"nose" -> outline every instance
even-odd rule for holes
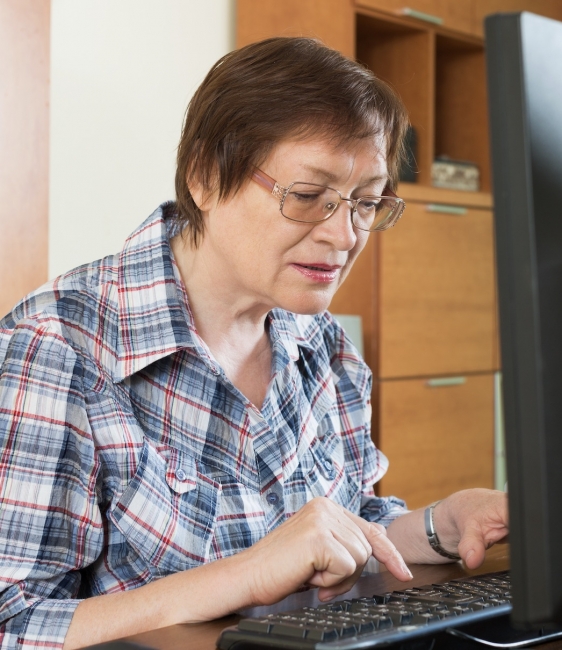
[[[357,241],[357,234],[351,219],[353,200],[349,199],[343,199],[330,218],[317,224],[313,233],[316,239],[328,242],[338,250],[345,251],[350,251],[355,245]]]

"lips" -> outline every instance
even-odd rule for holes
[[[303,276],[316,283],[330,283],[335,281],[338,277],[341,266],[339,265],[329,265],[321,263],[304,264],[300,263],[295,263],[291,266]]]
[[[298,266],[313,270],[330,272],[332,271],[336,271],[341,267],[338,265],[332,265],[334,266],[323,264],[295,264]]]

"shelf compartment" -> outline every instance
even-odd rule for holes
[[[424,29],[416,29],[398,22],[382,20],[367,15],[357,14],[357,60],[366,65],[379,77],[390,84],[403,100],[417,136],[417,150],[418,182],[429,186],[431,165],[434,155],[434,130],[433,126],[435,65],[434,34]]]
[[[435,152],[436,156],[446,155],[453,159],[469,161],[477,165],[480,172],[480,190],[488,193],[491,187],[490,176],[489,141],[484,50],[482,46],[437,34],[436,38],[435,81]]]

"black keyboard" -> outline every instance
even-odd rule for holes
[[[451,580],[445,583],[429,585],[362,598],[334,601],[314,607],[304,607],[297,610],[270,614],[260,618],[244,618],[234,627],[224,629],[216,645],[223,650],[251,647],[332,650],[341,649],[352,650],[405,641],[424,636],[437,634],[447,629],[502,615],[512,611],[509,572],[494,573]]]

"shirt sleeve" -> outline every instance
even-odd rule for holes
[[[324,325],[324,335],[330,350],[332,370],[337,379],[339,397],[338,402],[340,413],[347,423],[348,437],[352,442],[350,456],[358,474],[357,481],[361,491],[359,515],[369,521],[387,526],[398,517],[408,512],[405,502],[395,497],[376,497],[374,486],[385,475],[388,468],[388,460],[381,450],[376,448],[371,439],[371,392],[373,384],[373,375],[351,340],[333,316],[326,311],[319,319]]]
[[[408,512],[404,501],[394,496],[380,497],[375,495],[374,485],[386,474],[389,463],[387,458],[373,443],[371,437],[371,428],[372,408],[371,403],[372,373],[358,351],[341,326],[331,314],[325,312],[319,319],[324,325],[324,335],[330,351],[332,371],[337,378],[338,406],[341,416],[346,422],[349,430],[347,436],[353,443],[349,455],[358,474],[357,483],[360,487],[361,495],[359,514],[365,520],[387,526],[396,518]]]
[[[21,321],[11,335],[0,368],[0,648],[61,648],[78,600],[81,577],[80,569],[90,564],[100,555],[102,548],[103,528],[95,490],[97,466],[82,386],[83,371],[79,357],[56,328],[30,321]]]
[[[386,472],[389,464],[388,459],[380,450],[376,448],[371,438],[371,417],[372,411],[369,397],[365,403],[365,441],[362,488],[360,516],[368,521],[381,524],[386,527],[396,518],[408,512],[404,501],[394,496],[382,497],[375,497],[374,484],[379,481]],[[366,393],[370,395],[370,390]]]

